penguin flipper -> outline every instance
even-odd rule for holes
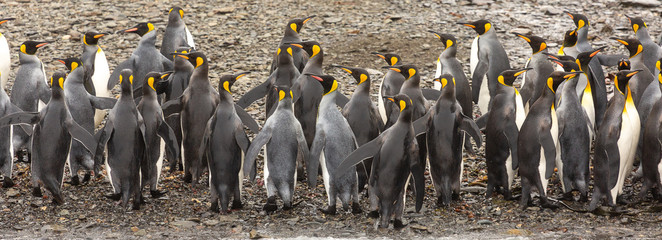
[[[259,131],[259,126],[257,122],[242,108],[237,104],[236,103],[234,107],[238,116],[242,122],[244,126],[245,126],[253,132],[256,133],[260,132]]]
[[[97,143],[92,135],[86,130],[73,120],[72,116],[69,114],[65,120],[65,126],[72,138],[83,144],[84,147],[91,153],[97,149]]]
[[[49,87],[45,82],[39,81],[37,83],[39,98],[42,102],[47,103],[50,101],[51,93],[51,91]]]
[[[625,55],[617,54],[598,54],[596,57],[599,61],[602,66],[617,66],[619,61],[622,59],[628,59],[629,57]]]
[[[348,98],[343,94],[339,92],[336,96],[335,101],[336,99],[336,105],[340,107],[340,108],[344,108],[345,105],[349,102],[349,98]]]
[[[21,124],[26,124],[33,125],[39,122],[40,118],[40,113],[38,112],[21,112],[23,111],[19,112],[13,113],[4,117],[0,118],[0,127],[5,127],[5,126]]]
[[[473,138],[476,143],[479,149],[482,145],[482,140],[479,129],[476,123],[470,118],[461,113],[460,113],[462,119],[460,125],[460,129],[466,132]]]
[[[427,131],[429,127],[432,114],[432,112],[435,110],[431,110],[426,113],[426,114],[415,121],[413,123],[414,132],[415,136],[421,135]]]
[[[545,157],[546,163],[546,169],[545,178],[550,179],[554,171],[555,162],[556,154],[556,148],[550,131],[546,131],[546,132],[540,135],[539,138]]]
[[[336,170],[337,171],[331,175],[335,176],[339,173],[345,172],[351,167],[366,159],[372,157],[378,153],[382,146],[384,133],[383,133],[371,141],[366,143],[355,150],[340,163]],[[375,165],[375,161],[373,158],[373,166]]]
[[[247,136],[246,132],[244,131],[243,126],[239,125],[236,130],[235,135],[235,139],[237,142],[237,143],[244,153],[246,153],[250,147],[251,143]]]
[[[471,85],[472,92],[472,96],[474,103],[478,104],[478,99],[480,95],[481,85],[488,70],[488,66],[487,62],[481,59],[477,64],[475,70],[473,71],[472,78],[472,87]]]
[[[475,122],[478,128],[482,130],[484,130],[486,128],[488,117],[489,119],[489,111],[486,113],[485,113],[476,119]]]
[[[310,157],[308,158],[307,167],[308,186],[311,188],[315,188],[317,185],[318,168],[320,163],[319,159],[322,151],[326,143],[326,139],[325,132],[321,129],[318,128],[315,134],[313,142],[311,146],[310,153]]]
[[[159,124],[157,134],[163,139],[168,150],[175,159],[179,159],[180,157],[180,148],[178,144],[177,139],[174,132],[170,126],[160,117],[159,116],[158,122],[159,120]],[[173,159],[168,159],[171,160]]]
[[[510,148],[512,163],[512,170],[516,170],[518,167],[518,146],[517,148],[518,137],[519,131],[516,124],[512,123],[513,124],[508,124],[508,125],[503,133],[506,138]]]
[[[163,104],[162,107],[163,115],[167,117],[168,117],[174,114],[182,112],[181,111],[181,107],[182,109],[181,103],[181,99],[182,97],[181,96],[177,98],[169,101]]]
[[[264,82],[256,87],[250,90],[246,93],[238,100],[237,104],[243,108],[245,108],[257,100],[264,97],[268,92],[269,88],[271,85],[271,83],[269,79],[268,80]]]
[[[97,143],[97,147],[94,154],[95,165],[98,166],[102,165],[103,155],[104,149],[114,130],[114,127],[113,122],[111,118],[108,118],[104,127],[97,133],[98,137],[97,138],[98,142]]]
[[[133,55],[130,58],[121,63],[115,68],[110,77],[108,81],[107,89],[109,90],[115,88],[113,87],[119,83],[119,78],[122,70],[127,69],[134,70],[135,63],[135,59]]]
[[[609,190],[615,187],[618,181],[619,172],[625,170],[620,169],[620,150],[617,141],[612,142],[607,144],[605,148],[606,153],[609,172],[609,177],[608,182]],[[617,139],[620,137],[620,133],[619,136],[614,139]]]
[[[414,143],[409,145],[409,155],[408,155],[410,166],[410,170],[412,175],[414,179],[414,185],[415,189],[416,201],[415,208],[416,212],[420,212],[423,204],[425,191],[425,183],[424,170],[425,166],[421,166],[419,159],[418,161],[419,155],[419,147],[417,143]]]
[[[113,108],[118,99],[113,98],[103,97],[99,97],[91,95],[89,96],[90,102],[95,109],[106,110],[104,109],[109,109]]]
[[[421,90],[423,95],[425,99],[429,100],[434,101],[438,100],[441,93],[439,90],[426,88],[422,88]]]
[[[271,138],[272,134],[272,130],[269,126],[265,126],[257,135],[253,140],[245,156],[244,161],[244,175],[250,177],[252,182],[256,176],[250,176],[251,175],[249,171],[252,169],[256,159],[260,151],[264,145],[268,143]]]
[[[301,127],[297,127],[296,130],[296,138],[298,145],[297,159],[298,161],[300,157],[302,161],[303,162],[308,162],[308,158],[310,153],[309,150],[305,135]]]

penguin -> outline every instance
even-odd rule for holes
[[[558,54],[573,57],[573,58],[578,56],[577,55],[581,52],[577,49],[577,31],[575,30],[569,30],[564,33],[564,37],[561,48],[559,49]]]
[[[163,156],[166,147],[175,162],[178,157],[179,159],[180,149],[173,131],[164,120],[162,110],[157,98],[155,86],[156,82],[162,78],[167,77],[167,74],[163,75],[155,72],[149,72],[146,76],[142,89],[143,93],[141,100],[137,106],[137,110],[143,119],[144,129],[144,138],[145,144],[149,146],[147,157],[141,163],[141,190],[145,186],[149,186],[151,198],[158,198],[167,192],[158,190],[158,182],[160,177],[163,164]]]
[[[483,116],[487,116],[485,130],[485,156],[488,176],[487,183],[486,197],[490,198],[495,191],[503,194],[505,199],[511,199],[512,195],[511,190],[515,172],[518,166],[517,148],[518,134],[521,127],[525,119],[526,115],[521,95],[513,85],[516,78],[530,69],[514,69],[502,72],[497,78],[498,83],[496,93],[492,107],[489,113]]]
[[[236,111],[242,111],[239,106],[235,104],[232,95],[231,88],[238,79],[249,73],[247,71],[233,75],[223,75],[219,81],[219,89],[220,101],[216,109],[214,114],[207,123],[200,150],[200,156],[206,156],[208,160],[209,176],[209,182],[211,198],[211,205],[210,210],[214,212],[219,212],[219,201],[220,199],[221,214],[228,213],[228,207],[231,196],[232,198],[232,209],[237,209],[242,208],[241,196],[242,188],[244,156],[247,152],[250,145],[251,144],[244,130],[244,125],[251,126],[249,128],[257,133],[257,123],[251,118],[251,124],[245,124]]]
[[[555,69],[556,71],[560,71],[569,72],[574,70],[575,71],[579,71],[579,66],[576,62],[576,59],[573,57],[565,55],[557,55],[549,53],[545,53],[549,57],[546,59],[557,65]],[[562,91],[562,88],[565,82],[560,85],[559,86],[557,92]]]
[[[148,22],[142,22],[131,28],[121,31],[124,33],[136,33],[141,37],[138,45],[129,58],[118,65],[112,73],[108,81],[108,89],[112,89],[118,82],[122,70],[127,69],[132,70],[136,83],[132,85],[135,88],[142,87],[146,74],[150,72],[161,72],[170,71],[173,67],[173,63],[159,52],[155,47],[156,39],[156,33],[154,25]],[[134,97],[138,98],[141,96],[142,92],[134,92]]]
[[[394,124],[397,120],[397,106],[392,104],[393,103],[382,97],[387,96],[393,96],[399,93],[401,87],[405,80],[403,75],[390,69],[385,75],[379,86],[378,91],[379,98],[378,99],[378,107],[383,123],[385,121],[384,130]],[[392,67],[396,67],[402,65],[402,60],[399,55],[391,53],[384,54],[376,52],[371,53],[381,58],[386,61],[386,63]]]
[[[618,64],[617,67],[618,71],[625,70],[630,70],[631,66],[630,68],[631,62],[627,59],[621,59]]]
[[[522,75],[522,86],[520,90],[525,108],[527,112],[532,104],[539,98],[542,93],[546,77],[554,71],[554,66],[547,60],[547,56],[543,53],[548,52],[546,43],[544,39],[540,37],[531,35],[526,35],[515,33],[515,36],[522,38],[529,44],[533,52],[531,57],[527,61],[524,68],[533,68]]]
[[[508,57],[503,47],[497,38],[496,31],[488,20],[479,20],[474,22],[460,22],[459,24],[469,27],[475,30],[478,35],[473,41],[471,49],[470,68],[472,76],[472,96],[474,103],[478,104],[481,114],[488,113],[491,99],[496,94],[497,78],[501,72],[510,69],[510,65]]]
[[[333,76],[325,75],[313,75],[306,73],[315,80],[319,81],[323,87],[323,97],[320,103],[318,118],[316,125],[315,134],[309,153],[307,168],[308,183],[309,187],[313,189],[317,187],[317,176],[318,168],[321,164],[321,169],[328,200],[328,207],[320,210],[325,214],[336,215],[336,200],[339,199],[345,211],[349,210],[349,205],[351,200],[352,213],[359,213],[362,211],[360,207],[358,191],[358,175],[355,166],[349,167],[348,171],[340,172],[336,171],[336,167],[352,152],[357,148],[356,139],[348,122],[344,117],[336,105],[336,97],[339,93],[340,86],[337,80]]]
[[[595,76],[593,69],[590,65],[592,59],[596,57],[598,53],[604,49],[603,47],[589,52],[583,52],[579,54],[575,60],[575,62],[579,67],[580,74],[578,77],[578,82],[575,89],[578,97],[580,97],[581,104],[585,111],[589,119],[592,126],[597,129],[601,123],[600,121],[605,114],[598,112],[598,98],[593,94],[597,91],[598,82],[605,82]],[[560,88],[564,87],[562,82]],[[590,133],[592,139],[593,133]],[[600,99],[605,101],[607,99]]]
[[[540,206],[547,208],[555,208],[556,206],[548,201],[546,196],[548,180],[554,171],[556,156],[556,150],[559,134],[559,128],[557,116],[555,108],[555,92],[560,84],[566,79],[576,77],[580,72],[565,72],[555,71],[548,77],[545,89],[538,100],[532,106],[520,129],[517,141],[517,152],[519,163],[519,175],[521,176],[522,190],[521,205],[522,209],[526,209],[531,202],[531,191],[534,186],[538,191],[541,199]]]
[[[473,120],[469,117],[463,114],[462,108],[455,96],[455,88],[454,77],[449,74],[442,74],[439,78],[435,78],[434,82],[439,82],[442,88],[440,97],[427,114],[417,120],[413,123],[414,129],[417,134],[426,132],[427,144],[430,172],[435,189],[438,206],[446,206],[450,204],[452,198],[459,199],[460,185],[462,177],[463,161],[462,157],[463,139],[463,131],[469,134],[474,140],[480,149],[482,141],[479,129]]]
[[[296,163],[298,158],[302,158],[306,163],[309,155],[309,151],[301,125],[296,119],[292,110],[293,106],[292,99],[293,95],[288,86],[276,86],[278,97],[276,109],[271,117],[267,118],[262,129],[253,140],[246,154],[243,168],[244,174],[254,181],[255,175],[250,172],[261,149],[265,146],[264,163],[264,185],[267,191],[267,201],[263,207],[264,212],[271,213],[277,210],[276,199],[277,195],[283,200],[283,210],[290,210],[293,206],[293,198],[296,185],[297,173]]]
[[[265,107],[266,118],[268,118],[275,110],[278,103],[278,91],[275,90],[274,86],[285,86],[291,88],[295,80],[299,78],[300,73],[293,61],[293,57],[294,49],[301,49],[287,44],[283,44],[278,47],[277,53],[278,59],[276,68],[263,83],[244,94],[237,103],[242,108],[246,108],[255,101],[265,96],[266,96]]]
[[[604,122],[598,129],[596,136],[594,162],[593,166],[594,176],[594,184],[592,198],[588,210],[591,211],[595,210],[603,201],[606,198],[609,205],[615,205],[618,197],[622,192],[624,181],[631,171],[634,161],[635,151],[639,140],[640,124],[640,120],[634,102],[632,95],[632,91],[629,85],[629,80],[641,70],[628,71],[626,70],[617,72],[614,78],[614,82],[616,89],[605,115]]]
[[[662,196],[661,166],[660,161],[662,158],[662,147],[660,144],[662,137],[659,130],[662,129],[662,101],[656,101],[649,114],[643,126],[642,151],[642,160],[640,169],[643,171],[643,184],[639,196],[643,199],[651,190],[653,195],[656,199],[660,199]],[[662,73],[658,73],[657,77],[658,79],[655,84],[659,89],[662,88]]]
[[[418,145],[412,124],[413,102],[406,94],[399,94],[395,96],[384,96],[390,101],[396,104],[400,110],[397,122],[374,139],[355,150],[336,167],[336,172],[342,173],[363,160],[372,157],[373,161],[369,184],[370,217],[380,217],[379,228],[388,228],[391,217],[395,214],[393,224],[395,229],[404,227],[402,217],[405,207],[406,188],[411,177],[414,177],[415,197],[415,211],[420,211],[423,203],[425,190],[424,167],[419,160]]]
[[[212,117],[219,102],[219,94],[211,85],[209,78],[209,63],[206,55],[201,52],[193,52],[186,54],[178,54],[177,57],[181,57],[188,60],[195,67],[190,78],[189,85],[180,97],[164,103],[162,107],[165,116],[169,116],[175,113],[179,113],[182,130],[182,145],[183,149],[181,161],[184,168],[184,181],[194,185],[198,183],[202,174],[207,166],[207,158],[204,156],[199,156],[199,151],[202,141],[208,120]]]
[[[31,179],[34,196],[41,197],[41,188],[42,186],[49,191],[54,203],[60,205],[64,203],[64,201],[61,189],[63,182],[65,166],[72,138],[82,143],[88,151],[92,151],[98,147],[94,137],[74,121],[67,107],[65,94],[63,90],[66,74],[62,72],[55,72],[50,79],[51,91],[51,98],[47,105],[39,112],[19,112],[3,117],[0,121],[0,126],[4,127],[13,124],[30,124],[34,125],[31,146],[32,151],[31,172]]]
[[[77,58],[72,58],[62,59],[56,58],[55,60],[63,64],[70,72],[64,84],[64,91],[68,108],[74,120],[90,134],[94,134],[95,124],[94,119],[95,109],[111,109],[115,104],[117,100],[113,98],[98,97],[88,93],[85,87],[85,75],[87,74],[85,65]],[[81,168],[86,172],[81,182],[87,182],[90,178],[90,171],[96,170],[94,163],[94,158],[93,153],[87,150],[80,142],[72,142],[70,151],[67,159],[71,176],[71,184],[75,186],[81,183],[78,173]]]
[[[89,93],[99,97],[111,97],[111,88],[108,88],[108,83],[110,75],[110,71],[107,59],[105,53],[99,45],[98,42],[107,33],[100,33],[93,31],[85,33],[82,39],[83,43],[83,51],[81,59],[87,73],[86,76],[85,83]],[[95,112],[94,121],[95,127],[99,127],[99,126],[105,117],[106,112],[102,110],[98,110]]]
[[[639,114],[642,126],[642,130],[645,126],[647,122],[648,117],[652,110],[654,105],[659,101],[662,96],[662,94],[656,80],[655,80],[646,87],[638,104],[636,104],[637,110]],[[644,141],[643,140],[644,135],[642,132],[640,135],[640,140],[636,155],[636,159],[637,158],[643,161],[642,157],[643,145]],[[643,173],[642,167],[638,168],[635,177],[641,177]],[[662,58],[657,61],[655,65],[658,73],[659,73],[660,64],[662,60]],[[642,69],[644,67],[639,66],[638,69]],[[624,70],[630,70],[629,68]],[[634,76],[635,78],[638,74]]]
[[[636,106],[638,106],[642,97],[644,92],[649,85],[654,82],[654,76],[652,72],[648,68],[645,57],[646,57],[643,53],[643,45],[636,39],[632,38],[628,39],[624,39],[612,37],[611,39],[615,40],[622,44],[626,47],[629,52],[629,59],[631,63],[631,69],[640,69],[641,71],[636,74],[628,81],[628,85],[632,91],[632,97],[634,101]],[[658,83],[654,83],[655,86]]]
[[[296,18],[289,21],[285,27],[284,31],[284,35],[279,44],[279,46],[290,43],[297,42],[301,42],[302,40],[299,35],[300,32],[303,28],[306,23],[316,16],[314,15],[308,17],[302,18]],[[293,48],[292,51],[292,61],[298,72],[302,72],[305,67],[309,58],[303,50],[299,48]],[[271,74],[278,68],[279,64],[279,52],[273,58],[269,73]]]
[[[13,161],[14,151],[12,147],[12,139],[13,135],[11,132],[11,126],[7,126],[3,127],[0,127],[0,175],[4,176],[2,187],[7,188],[14,186],[14,183],[12,179]],[[21,110],[10,102],[9,97],[3,87],[0,91],[0,118],[9,115],[13,113],[21,112]],[[2,77],[2,73],[0,71],[0,77]]]
[[[172,53],[176,50],[181,47],[188,47],[194,49],[196,48],[193,37],[191,33],[187,27],[184,21],[184,10],[179,7],[171,7],[168,13],[168,20],[162,42],[160,51],[162,55],[171,61],[173,61],[174,57]]]
[[[654,42],[650,35],[649,36],[647,25],[641,17],[636,17],[625,15],[628,19],[631,26],[637,38],[642,46],[642,55],[641,59],[647,68],[653,75],[653,76],[657,76],[659,72],[655,66],[656,63],[659,58],[662,57],[662,50],[658,44]]]
[[[121,86],[121,94],[115,106],[109,111],[108,118],[104,127],[98,134],[98,142],[95,154],[95,161],[100,163],[105,149],[107,149],[107,157],[104,163],[108,179],[113,189],[113,194],[107,196],[109,199],[117,201],[121,199],[122,207],[126,208],[130,199],[133,198],[132,207],[133,210],[139,210],[142,199],[141,188],[141,166],[143,162],[150,158],[150,148],[153,147],[145,143],[145,125],[142,117],[136,106],[133,95],[133,83],[134,77],[130,69],[126,69],[121,71],[118,81]]]
[[[4,90],[6,86],[9,76],[11,64],[11,57],[9,45],[5,36],[0,32],[0,73],[5,73],[0,75],[0,87]],[[0,21],[0,25],[5,23],[9,21],[15,20],[15,18],[2,18]]]
[[[365,69],[348,67],[336,65],[331,65],[345,71],[351,75],[357,83],[357,87],[348,103],[342,109],[342,113],[349,124],[359,147],[376,138],[384,127],[384,123],[379,114],[379,110],[372,101],[370,95],[371,80],[370,75]],[[363,191],[371,172],[372,158],[367,158],[361,164],[357,164],[358,184],[359,193]]]
[[[46,42],[26,41],[21,44],[19,55],[19,67],[11,90],[10,101],[25,112],[35,112],[41,109],[39,105],[47,103],[51,95],[43,65],[40,59],[35,55],[38,49],[50,43]],[[12,127],[12,131],[13,135],[12,140],[13,150],[17,155],[23,148],[28,148],[27,154],[29,162],[31,152],[28,145],[30,138],[23,130],[16,127]],[[19,155],[19,160],[22,158]]]

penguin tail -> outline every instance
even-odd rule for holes
[[[44,188],[46,188],[51,194],[53,198],[53,202],[57,205],[61,205],[65,202],[64,201],[59,185],[58,181],[52,180],[48,181],[45,181]]]
[[[228,211],[229,201],[230,197],[229,195],[231,191],[229,191],[228,186],[221,184],[219,184],[217,188],[217,193],[220,197],[221,211],[223,213],[227,213]]]
[[[440,191],[437,203],[440,206],[448,206],[452,200],[452,196],[453,190],[452,188],[450,179],[442,179],[441,183],[438,184],[442,185],[440,187]]]

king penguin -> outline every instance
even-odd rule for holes
[[[300,158],[307,162],[309,152],[303,131],[293,112],[293,95],[288,86],[276,86],[278,97],[278,101],[274,112],[271,117],[267,118],[262,129],[253,140],[246,154],[243,170],[245,175],[249,175],[252,181],[256,176],[250,172],[261,149],[265,146],[264,161],[264,185],[267,191],[267,201],[263,207],[264,212],[271,213],[277,210],[276,196],[279,196],[283,202],[283,210],[290,210],[293,206],[293,197],[296,186],[297,172],[296,161]]]
[[[643,199],[651,190],[655,199],[660,199],[662,196],[662,166],[661,162],[662,156],[662,146],[660,143],[662,140],[662,135],[660,131],[662,128],[662,101],[656,101],[649,114],[648,117],[643,126],[642,151],[642,161],[640,169],[643,171],[643,185],[639,195]],[[662,89],[662,73],[658,73],[657,77],[658,79],[655,84],[658,89]]]
[[[34,124],[31,146],[32,144],[31,179],[34,196],[41,197],[41,188],[42,186],[49,191],[54,203],[63,205],[64,201],[61,189],[63,183],[65,166],[70,148],[72,138],[82,143],[88,151],[94,151],[97,146],[95,139],[92,135],[74,121],[68,109],[63,88],[66,76],[64,72],[56,72],[50,79],[50,84],[52,89],[52,93],[49,103],[39,112],[21,112],[15,113],[0,119],[0,126],[6,126],[10,124]]]
[[[413,123],[414,129],[417,134],[426,132],[430,172],[435,189],[438,206],[444,206],[449,205],[451,201],[451,197],[459,199],[460,185],[462,178],[463,162],[462,153],[464,137],[462,131],[468,133],[476,142],[479,149],[483,141],[479,129],[473,120],[462,113],[462,108],[457,100],[455,96],[455,87],[453,75],[447,74],[442,74],[439,78],[435,78],[435,82],[440,82],[441,88],[441,94],[436,103],[427,114],[417,120]]]
[[[577,48],[577,31],[575,30],[569,30],[565,32],[564,37],[561,48],[559,49],[558,54],[560,55],[564,55],[576,58],[579,53],[579,51]]]
[[[14,185],[12,178],[13,163],[14,151],[12,147],[12,139],[13,135],[11,132],[11,126],[6,126],[4,127],[0,127],[0,173],[3,177],[3,188],[8,188]],[[19,112],[23,111],[17,107],[10,102],[9,97],[6,92],[4,88],[0,88],[0,117],[3,117],[13,113]],[[2,77],[1,73],[0,71],[0,77]]]
[[[496,93],[497,79],[500,73],[511,68],[508,57],[503,47],[497,38],[496,31],[488,20],[479,20],[471,23],[463,22],[459,23],[475,30],[478,35],[474,40],[471,47],[470,68],[472,76],[472,96],[474,103],[478,104],[481,114],[488,113],[491,99]]]
[[[615,93],[610,102],[602,124],[598,129],[595,144],[595,150],[593,170],[594,172],[594,181],[593,194],[589,207],[589,211],[595,210],[606,197],[609,205],[615,205],[618,197],[622,192],[624,181],[631,171],[634,161],[635,151],[639,140],[640,124],[640,119],[632,96],[632,92],[628,82],[632,76],[636,75],[640,70],[629,71],[625,70],[617,73],[614,78],[614,82],[616,87]]]
[[[625,70],[630,70],[631,66],[630,68],[631,62],[627,59],[621,59],[618,64],[617,69],[618,67],[618,71]]]
[[[637,38],[642,46],[642,60],[647,68],[654,75],[652,76],[656,76],[659,72],[655,66],[656,63],[659,58],[662,57],[662,50],[660,46],[656,43],[653,40],[649,34],[647,25],[642,18],[625,15],[628,19],[631,26]]]
[[[279,46],[290,43],[297,42],[301,42],[302,40],[299,35],[300,32],[308,21],[315,17],[315,15],[304,18],[296,18],[289,21],[285,27],[284,31],[284,35],[279,44]],[[303,70],[307,63],[309,57],[302,49],[298,48],[294,48],[292,51],[293,63],[299,73]],[[279,60],[280,60],[278,52],[274,57],[270,69],[270,74],[274,72],[279,65]]]
[[[644,50],[643,46],[639,40],[633,38],[627,39],[623,39],[612,37],[612,39],[617,41],[625,46],[629,53],[629,59],[631,63],[630,69],[635,69],[642,70],[628,80],[628,85],[632,92],[632,97],[636,106],[639,106],[640,100],[642,99],[644,92],[648,86],[655,81],[653,73],[649,70],[643,50]]]
[[[554,71],[553,65],[547,60],[547,56],[543,53],[547,53],[547,45],[544,39],[540,37],[531,35],[525,35],[516,33],[515,35],[523,39],[528,43],[532,50],[532,56],[528,58],[525,68],[533,68],[522,75],[522,86],[520,90],[526,112],[532,106],[542,93],[546,78]]]
[[[9,76],[11,64],[11,58],[10,49],[6,38],[0,31],[0,73],[2,73],[0,76],[0,87],[4,90],[6,86]],[[13,18],[4,18],[0,20],[0,25],[9,21],[16,20]]]
[[[593,95],[596,87],[601,80],[597,79],[590,64],[593,58],[597,56],[598,53],[604,49],[604,47],[599,49],[588,52],[583,52],[578,55],[575,62],[579,67],[580,74],[578,77],[578,82],[575,90],[588,117],[592,126],[597,129],[600,123],[599,123],[604,115],[598,111],[598,103],[596,102],[597,98]],[[560,88],[564,87],[562,82]],[[591,136],[594,136],[591,131]]]
[[[424,167],[419,160],[418,145],[412,124],[413,119],[412,115],[413,103],[407,95],[399,94],[395,96],[386,96],[387,100],[396,104],[400,111],[397,122],[378,137],[355,150],[341,162],[336,171],[341,173],[365,159],[373,157],[372,170],[369,181],[369,187],[370,217],[380,217],[379,228],[388,228],[389,222],[394,214],[393,228],[404,228],[402,217],[405,209],[406,191],[410,178],[414,177],[415,197],[416,201],[415,210],[420,211],[423,203],[425,191]]]
[[[90,32],[86,32],[83,37],[83,52],[81,58],[82,63],[85,68],[86,74],[85,85],[90,94],[100,97],[111,97],[111,88],[108,87],[108,83],[110,76],[110,71],[107,59],[105,53],[99,45],[98,41],[107,34],[92,31]],[[100,110],[96,110],[94,117],[94,126],[98,127],[105,117],[107,111]]]
[[[191,33],[187,27],[184,21],[184,10],[179,7],[172,7],[169,11],[168,16],[168,20],[162,42],[160,51],[162,55],[171,61],[173,61],[174,57],[172,53],[176,50],[181,47],[189,47],[195,49],[195,45],[193,37]]]
[[[554,171],[556,156],[556,148],[559,134],[559,129],[557,116],[555,108],[555,92],[560,84],[566,79],[577,76],[580,72],[563,72],[555,71],[548,77],[545,88],[539,99],[533,104],[520,130],[517,143],[518,145],[517,152],[519,163],[519,173],[522,183],[522,190],[521,205],[522,209],[526,209],[531,202],[531,191],[534,186],[538,191],[541,199],[540,206],[545,207],[553,208],[556,206],[549,202],[546,196],[548,181]]]
[[[403,75],[393,70],[388,70],[383,79],[379,85],[378,92],[379,97],[378,100],[378,109],[383,122],[385,122],[384,129],[388,128],[397,121],[397,106],[392,104],[393,103],[387,100],[382,96],[393,96],[398,94],[405,80]],[[392,53],[383,54],[374,51],[373,54],[383,59],[386,63],[392,67],[396,67],[402,65],[402,60],[400,56]]]

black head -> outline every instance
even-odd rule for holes
[[[391,66],[395,66],[399,64],[401,64],[401,58],[399,55],[392,53],[388,53],[384,54],[377,52],[373,52],[371,53],[381,58],[386,61],[386,63],[390,65]]]
[[[25,54],[32,55],[36,54],[37,50],[42,47],[52,42],[44,41],[24,41],[20,47],[20,51]]]
[[[222,75],[219,81],[219,92],[222,91],[227,91],[228,93],[232,93],[231,88],[236,81],[240,78],[250,73],[251,72],[242,72],[237,74],[231,75]]]
[[[639,72],[642,70],[636,70],[632,71],[628,70],[623,70],[618,72],[617,72],[615,76],[614,77],[614,83],[617,88],[617,89],[621,94],[625,95],[627,94],[627,90],[628,84],[630,79]]]
[[[489,31],[492,27],[492,24],[487,20],[482,19],[474,22],[459,22],[457,23],[471,28],[472,28],[476,31],[478,35],[482,35]]]
[[[124,69],[120,72],[119,81],[120,85],[123,90],[128,86],[128,89],[133,89],[132,85],[133,81],[133,74],[132,70],[128,69]]]
[[[525,68],[523,69],[514,69],[506,70],[501,73],[498,78],[498,82],[506,86],[508,86],[512,87],[514,82],[517,78],[519,76],[527,71],[533,69],[531,68]]]
[[[72,71],[81,66],[82,66],[82,62],[79,58],[73,57],[64,59],[58,58],[54,58],[53,60],[57,61],[65,65],[66,68],[70,71]]]
[[[576,13],[572,13],[567,11],[564,11],[573,21],[578,30],[586,26],[590,26],[590,23],[587,17],[584,15]]]
[[[534,54],[542,51],[546,49],[547,45],[544,39],[540,37],[531,35],[526,35],[515,33],[515,35],[523,39],[528,42]]]
[[[297,33],[299,33],[302,29],[305,23],[306,23],[310,20],[316,16],[314,15],[304,18],[297,18],[293,19],[288,22],[287,27]]]
[[[156,91],[155,87],[158,82],[165,77],[166,77],[170,74],[162,74],[158,72],[150,72],[145,76],[145,80],[143,84],[143,91],[145,90],[152,91]]]
[[[360,68],[356,68],[348,67],[337,65],[331,65],[332,67],[336,67],[341,69],[347,72],[356,80],[358,86],[365,82],[370,82],[370,76],[366,69]]]
[[[403,94],[398,94],[394,96],[384,96],[383,98],[396,104],[399,108],[400,112],[401,112],[413,106],[413,102],[411,100],[407,95]]]
[[[99,33],[94,31],[90,31],[85,33],[83,39],[83,43],[86,45],[97,45],[100,38],[101,38],[107,34],[105,33]]]
[[[418,70],[416,66],[411,64],[405,64],[407,65],[391,66],[386,66],[382,68],[387,68],[394,71],[401,73],[405,78],[407,80],[416,75],[417,73],[418,75]]]
[[[184,11],[182,8],[175,6],[176,7],[172,7],[169,11],[169,19],[183,19],[184,17]]]
[[[197,68],[206,64],[207,64],[207,60],[206,55],[201,52],[191,52],[187,54],[178,54],[175,56],[180,57],[181,57],[188,60],[195,68]]]
[[[446,73],[441,75],[437,78],[433,79],[433,81],[439,82],[441,85],[443,90],[449,84],[447,83],[452,83],[452,86],[455,86],[455,80],[453,76],[449,74]]]
[[[448,34],[440,34],[436,32],[430,31],[433,34],[441,41],[445,48],[448,48],[456,44],[456,37],[455,39],[454,35]]]
[[[622,44],[626,47],[629,52],[629,57],[632,58],[636,56],[643,51],[643,47],[638,39],[632,38],[624,39],[613,37],[609,39],[611,39],[615,40]]]
[[[581,69],[583,72],[582,66],[587,66],[592,59],[594,57],[601,51],[605,49],[607,47],[602,47],[590,52],[585,52],[579,53],[575,61],[580,67],[580,71]]]
[[[339,84],[337,80],[332,76],[328,75],[322,75],[318,76],[310,74],[308,75],[312,77],[312,78],[320,82],[324,90],[323,92],[325,96],[326,95],[335,91],[339,88]]]
[[[619,71],[624,70],[630,70],[630,61],[627,59],[623,58],[619,60],[618,65],[618,69]]]
[[[291,101],[293,97],[293,94],[289,86],[284,86],[277,86],[274,88],[278,91],[279,101],[280,101],[288,99]]]
[[[560,66],[567,72],[576,71],[580,71],[580,68],[574,60],[574,58],[571,59],[573,60],[566,60],[550,57],[548,57],[548,60]]]
[[[563,42],[562,47],[572,47],[576,45],[577,43],[577,32],[574,30],[569,30],[564,34],[564,38]]]
[[[303,41],[305,42],[295,43],[290,43],[291,46],[297,47],[303,49],[310,57],[311,58],[315,56],[321,52],[322,50],[320,44],[316,41]]]
[[[0,18],[0,25],[5,23],[9,21],[15,20],[15,18]]]
[[[643,28],[647,28],[647,26],[643,19],[639,17],[633,17],[626,15],[625,15],[628,19],[633,30],[635,34],[637,33],[639,29]]]
[[[55,88],[63,89],[64,82],[66,78],[66,73],[59,71],[58,71],[54,73],[50,79],[50,84],[52,89]]]
[[[195,51],[193,48],[189,47],[179,47],[172,53],[170,54],[173,55],[173,59],[176,59],[178,55],[185,55],[191,53]]]
[[[155,29],[153,24],[148,22],[142,22],[144,23],[139,23],[133,27],[122,31],[125,33],[135,33],[139,35],[139,36],[143,36],[148,33],[154,30]]]
[[[567,79],[574,77],[583,72],[579,71],[573,72],[567,72],[555,71],[550,74],[550,75],[547,80],[547,86],[552,92],[556,92],[557,89],[559,85]]]

